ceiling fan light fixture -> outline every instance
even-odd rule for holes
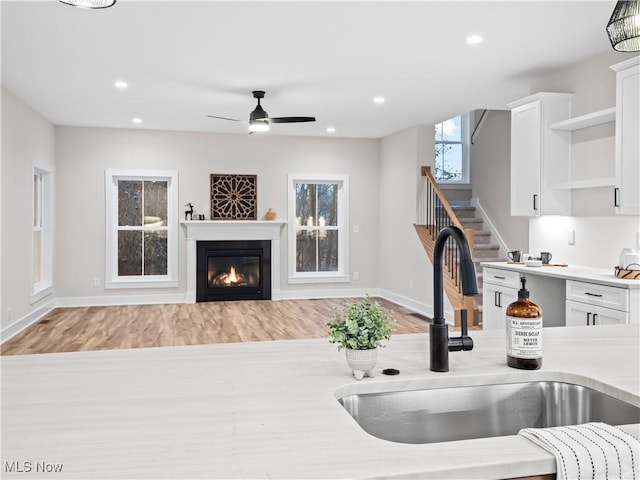
[[[618,1],[606,28],[612,46],[616,51],[627,52],[636,52],[640,51],[640,0],[634,0],[632,1]]]
[[[261,106],[260,101],[265,97],[265,92],[261,90],[256,90],[252,92],[254,98],[257,99],[257,105],[254,110],[250,112],[249,121],[240,120],[232,118],[209,115],[206,116],[212,118],[249,124],[250,133],[269,131],[271,123],[284,124],[310,122],[314,122],[316,121],[315,117],[292,116],[284,117],[269,117],[268,113]]]
[[[269,131],[270,127],[269,122],[265,119],[256,119],[250,121],[249,128],[250,131],[259,133],[260,132],[265,132]]]
[[[250,113],[250,122],[251,122],[262,120],[266,120],[268,117],[268,113],[264,110],[260,104],[260,100],[258,98],[258,104],[254,110]]]
[[[64,4],[82,8],[93,9],[99,9],[111,7],[115,4],[117,0],[59,0],[59,2]]]

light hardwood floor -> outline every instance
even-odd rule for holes
[[[59,308],[52,311],[35,324],[2,345],[1,355],[67,352],[97,350],[255,341],[325,337],[327,330],[325,324],[342,305],[358,299],[339,298],[337,299],[217,302],[186,304]],[[384,309],[391,311],[398,325],[395,334],[428,332],[428,320],[384,299],[377,299]]]

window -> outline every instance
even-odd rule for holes
[[[152,172],[106,171],[107,210],[106,227],[107,236],[106,243],[107,247],[105,288],[148,287],[156,287],[160,286],[173,287],[177,286],[177,223],[176,219],[177,199],[177,172]]]
[[[43,298],[51,293],[53,284],[53,268],[52,196],[52,177],[51,172],[38,168],[33,168],[33,207],[32,238],[33,242],[32,261],[32,281],[31,302],[33,303]]]
[[[307,175],[289,175],[289,283],[342,282],[349,281],[348,270],[348,177],[341,175],[325,175],[321,176]]]
[[[459,115],[450,119],[435,125],[435,178],[438,182],[457,183],[469,183],[468,152],[468,144],[467,137],[468,133],[467,122],[467,115]]]

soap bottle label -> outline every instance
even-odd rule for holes
[[[534,318],[526,318],[507,316],[507,354],[515,358],[526,359],[534,359],[542,357],[542,331],[543,321],[542,317]]]

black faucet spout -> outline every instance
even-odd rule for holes
[[[474,341],[467,335],[467,325],[466,310],[462,310],[461,321],[461,336],[450,339],[448,335],[448,326],[444,317],[443,300],[443,274],[442,259],[446,241],[450,236],[456,241],[460,258],[460,277],[463,295],[468,296],[477,295],[477,283],[475,270],[468,242],[461,229],[454,226],[447,226],[440,231],[435,241],[433,266],[434,274],[434,317],[430,329],[430,370],[437,372],[449,372],[449,364],[448,355],[449,351],[472,350]]]

